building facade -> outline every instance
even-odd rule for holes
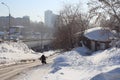
[[[46,26],[49,27],[54,27],[57,16],[57,15],[52,12],[51,10],[47,10],[46,12],[45,10],[44,20],[46,21],[44,21]]]

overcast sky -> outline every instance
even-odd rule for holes
[[[31,17],[29,18],[33,21],[40,21],[40,20],[44,21],[44,11],[48,10],[52,10],[53,12],[53,13],[57,14],[61,8],[62,8],[63,4],[68,3],[79,3],[79,2],[83,3],[83,7],[84,5],[85,7],[82,8],[85,8],[84,10],[88,9],[86,7],[86,5],[86,4],[88,0],[0,0],[0,2],[4,2],[6,4],[10,7],[10,11],[11,15],[15,17],[19,17],[26,16],[26,15]],[[8,11],[7,7],[1,4],[0,5],[0,16],[8,16]]]

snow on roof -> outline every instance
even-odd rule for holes
[[[96,28],[92,28],[85,31],[84,36],[92,40],[103,41],[107,41],[112,37],[114,37],[112,32],[108,29],[105,29],[101,27],[94,27]]]

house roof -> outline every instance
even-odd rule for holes
[[[100,27],[94,27],[96,28],[92,28],[85,31],[84,36],[88,38],[89,39],[99,41],[110,41],[110,39],[114,37],[112,32],[108,29],[107,29]]]

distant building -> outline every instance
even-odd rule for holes
[[[9,38],[8,37],[9,30],[12,37],[13,39],[13,37],[16,38],[17,38],[17,36],[19,33],[21,37],[21,33],[24,37],[26,31],[29,29],[30,25],[30,20],[29,16],[17,17],[16,18],[11,16],[10,17],[10,29],[9,26],[9,17],[7,16],[0,16],[0,31],[4,32],[4,35],[0,35],[1,36],[5,39]],[[24,29],[20,27],[23,26],[24,26]],[[15,32],[17,31],[22,31],[20,32]],[[21,29],[23,30],[20,30]]]
[[[10,39],[13,40],[18,40],[23,38],[22,33],[22,32],[24,28],[23,26],[12,26],[14,27],[10,27]]]
[[[20,17],[15,18],[11,16],[10,19],[10,27],[15,26],[30,26],[30,21],[29,16],[23,16],[22,18]],[[5,29],[8,29],[9,25],[9,17],[7,16],[1,16],[0,19],[0,29],[1,31]]]
[[[22,18],[20,17],[15,18],[13,24],[13,26],[30,26],[30,20],[29,16],[23,16]]]
[[[45,20],[44,18],[45,22],[45,25],[49,27],[54,27],[55,22],[57,17],[58,16],[51,11],[52,10],[48,10],[46,11],[45,12]]]

